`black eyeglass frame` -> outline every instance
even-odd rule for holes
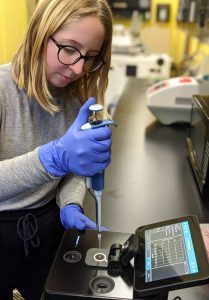
[[[96,71],[100,68],[106,63],[100,55],[90,56],[86,56],[81,54],[80,50],[73,46],[60,44],[51,36],[50,38],[58,48],[57,57],[60,63],[64,65],[73,65],[75,64],[82,59],[84,59],[84,61],[83,70],[87,73],[92,73]],[[64,63],[60,60],[59,55],[60,51],[65,48],[71,48],[77,50],[80,55],[73,63],[69,64]],[[85,63],[88,59],[92,59],[93,58],[97,58],[101,59],[101,65],[100,65],[95,69],[91,71],[86,71],[85,68]]]

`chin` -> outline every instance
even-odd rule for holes
[[[67,83],[60,82],[54,81],[50,81],[50,82],[54,87],[59,88],[63,88],[69,85],[70,83],[71,82]]]
[[[61,84],[53,85],[58,88],[63,88],[69,85],[71,83],[64,83],[66,84],[62,83],[64,84]]]

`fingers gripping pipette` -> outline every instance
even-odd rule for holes
[[[101,222],[102,217],[101,216],[101,209],[102,193],[104,189],[104,170],[102,170],[102,171],[98,173],[91,177],[92,178],[88,177],[86,179],[86,184],[89,191],[93,198],[95,199],[96,203],[96,218],[98,233],[100,234],[102,229]],[[103,110],[103,106],[99,104],[94,104],[96,105],[91,105],[89,108],[92,113],[91,121],[85,124],[81,127],[82,130],[97,129],[95,128],[103,127],[111,125],[117,126],[117,125],[114,121],[110,120],[102,120],[98,118],[97,114]],[[93,194],[91,191],[92,188]]]

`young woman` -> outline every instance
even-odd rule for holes
[[[103,105],[111,54],[112,24],[111,12],[106,0],[42,0],[38,6],[31,20],[25,39],[11,63],[0,66],[0,246],[0,263],[1,267],[0,276],[0,299],[12,299],[12,289],[17,288],[25,299],[34,300],[40,299],[46,277],[56,250],[62,236],[64,228],[89,229],[95,228],[95,224],[83,214],[82,206],[85,193],[85,176],[90,176],[106,168],[110,162],[111,156],[111,128],[101,128],[85,131],[81,131],[81,126],[88,121],[89,113],[89,106],[97,102]]]

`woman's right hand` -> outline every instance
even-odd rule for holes
[[[77,117],[73,123],[62,138],[53,141],[39,147],[39,157],[46,171],[55,176],[62,176],[71,173],[81,176],[89,177],[105,169],[109,164],[111,160],[111,146],[112,142],[111,137],[112,132],[110,127],[105,127],[81,131],[81,126],[87,122],[90,112],[88,107],[96,102],[94,98],[89,98],[81,108]]]

